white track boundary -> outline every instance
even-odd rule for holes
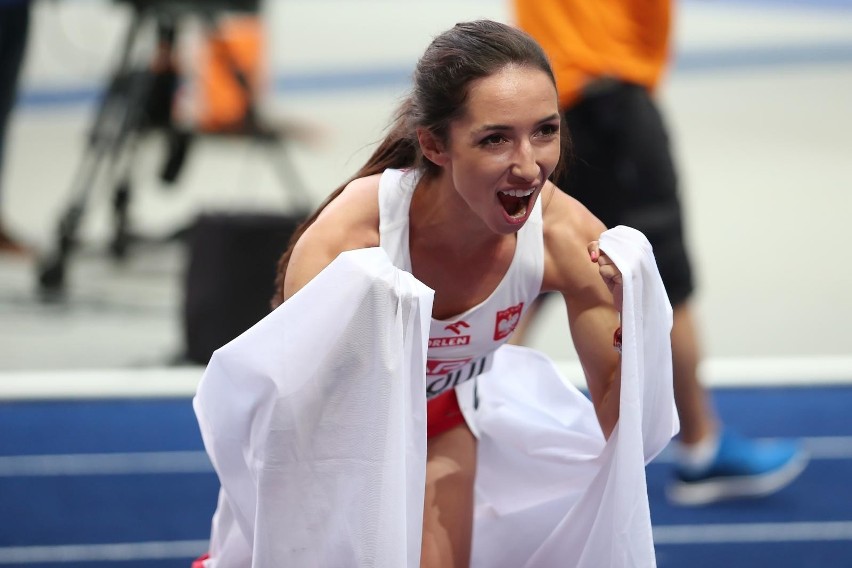
[[[37,371],[0,371],[0,400],[47,400],[123,398],[183,398],[193,396],[203,372],[203,366],[173,368],[65,370]],[[702,364],[702,381],[709,387],[764,387],[832,385],[852,385],[852,356],[815,356],[807,357],[709,359]],[[578,361],[556,361],[557,367],[571,382],[579,386],[585,385]]]
[[[852,356],[826,356],[715,358],[703,361],[700,371],[702,382],[709,387],[767,387],[833,385],[852,385]],[[559,361],[556,366],[574,384],[580,386],[584,385],[582,370],[578,361]]]

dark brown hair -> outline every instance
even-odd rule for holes
[[[546,73],[555,85],[554,75],[546,55],[532,37],[515,27],[489,20],[460,23],[434,38],[418,62],[413,75],[413,85],[410,93],[397,110],[388,133],[368,160],[353,177],[336,189],[292,235],[287,249],[279,260],[272,306],[276,308],[283,300],[284,278],[294,245],[327,205],[337,197],[350,182],[356,179],[380,173],[389,168],[420,168],[426,176],[436,175],[439,167],[423,157],[416,135],[417,128],[426,128],[440,141],[447,143],[450,123],[464,113],[470,82],[492,75],[509,65],[534,67]],[[563,135],[563,150],[567,145],[567,138]]]

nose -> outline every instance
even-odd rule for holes
[[[541,170],[536,158],[535,152],[529,141],[523,141],[518,147],[513,157],[513,161],[510,170],[510,174],[526,182],[534,182],[538,177]]]

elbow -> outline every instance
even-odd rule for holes
[[[619,406],[617,396],[611,404],[603,404],[597,407],[596,408],[596,415],[605,439],[608,440],[614,430],[619,418]],[[610,403],[609,399],[603,402]]]
[[[608,440],[619,419],[620,409],[620,373],[615,373],[608,383],[607,386],[600,395],[594,399],[594,403],[597,418],[605,438]]]

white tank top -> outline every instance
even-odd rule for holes
[[[504,277],[486,300],[460,314],[444,320],[431,319],[427,359],[427,398],[431,398],[490,369],[493,352],[508,339],[523,313],[540,293],[543,276],[543,238],[540,200],[537,200],[530,218],[518,232],[514,257]],[[409,212],[412,195],[420,177],[419,171],[389,169],[382,174],[379,187],[380,244],[396,267],[411,273],[409,243]]]

